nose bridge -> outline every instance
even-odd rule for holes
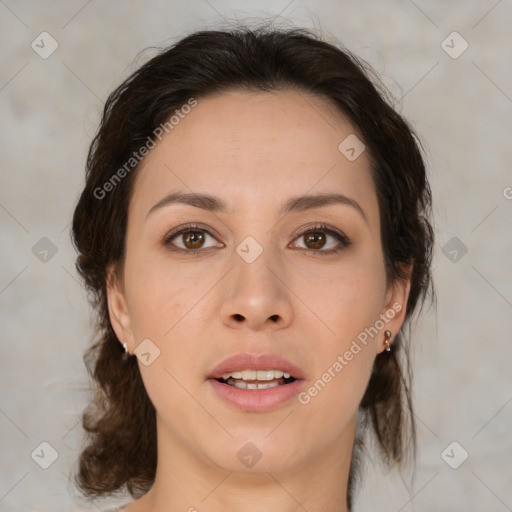
[[[270,239],[261,244],[252,237],[249,237],[238,245],[234,257],[234,266],[233,277],[241,288],[247,291],[250,289],[255,292],[268,294],[277,291],[280,285],[280,281],[277,277],[280,272],[280,266],[279,257],[276,250],[271,245],[272,243]]]

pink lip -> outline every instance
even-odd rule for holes
[[[300,392],[304,385],[305,374],[300,368],[283,358],[274,354],[262,354],[257,356],[247,353],[243,353],[227,358],[215,367],[208,378],[211,385],[219,397],[227,403],[241,410],[258,412],[266,411],[281,406],[289,401]],[[278,369],[288,373],[297,380],[290,383],[271,388],[251,390],[237,388],[218,381],[224,373],[246,370],[266,370],[268,369]]]
[[[297,380],[291,383],[265,389],[247,390],[249,389],[240,389],[218,381],[214,379],[208,379],[211,385],[220,398],[230,405],[244,411],[248,411],[261,412],[276,408],[288,402],[301,391],[304,385],[305,380]]]

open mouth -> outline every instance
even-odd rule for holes
[[[233,355],[225,359],[211,370],[207,378],[215,395],[229,406],[245,412],[263,412],[272,410],[292,403],[297,394],[303,389],[306,383],[307,375],[299,366],[276,354],[270,353],[265,353],[257,355],[245,352]]]
[[[253,390],[264,389],[286,385],[296,381],[297,379],[290,375],[289,373],[278,370],[247,370],[224,374],[221,378],[216,379],[218,382],[241,389]]]
[[[230,406],[245,412],[265,412],[289,404],[305,385],[305,376],[300,368],[285,360],[275,355],[255,357],[242,355],[226,360],[212,371],[208,379],[214,391],[218,397]]]

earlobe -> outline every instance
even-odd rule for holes
[[[407,277],[398,279],[388,288],[385,301],[385,306],[381,316],[386,320],[386,325],[382,333],[381,339],[377,345],[378,353],[392,348],[393,339],[400,330],[405,320],[409,295],[410,291],[412,266],[407,267]]]
[[[124,291],[121,280],[115,271],[114,266],[108,268],[107,277],[107,296],[109,315],[111,324],[115,332],[117,337],[121,344],[127,344],[128,351],[133,352],[133,337],[131,328],[131,324]]]

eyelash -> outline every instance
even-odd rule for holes
[[[324,224],[320,223],[307,229],[296,235],[295,239],[298,239],[309,233],[315,233],[322,232],[332,236],[342,244],[340,248],[327,250],[303,249],[321,255],[327,255],[337,253],[348,247],[352,244],[351,240],[344,234],[335,230]],[[204,232],[215,238],[207,229],[195,224],[189,224],[176,231],[168,234],[163,241],[163,245],[169,248],[173,239],[189,231],[199,231]],[[203,253],[208,249],[201,249],[197,250],[191,249],[184,249],[177,247],[175,248],[170,248],[170,250],[189,254],[196,254]]]

